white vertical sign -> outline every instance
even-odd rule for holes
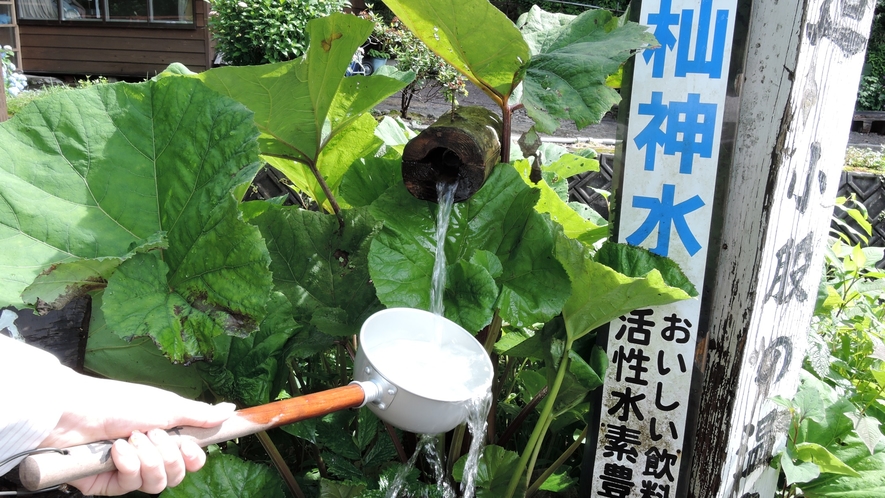
[[[638,54],[635,58],[627,135],[624,145],[624,168],[617,221],[620,242],[641,246],[676,261],[701,294],[703,290],[728,74],[736,12],[736,0],[642,0],[640,23],[649,27],[661,46]],[[607,351],[610,362],[602,392],[601,414],[592,481],[592,496],[612,498],[675,498],[685,442],[686,423],[701,303],[697,299],[658,307],[635,310],[610,324]]]

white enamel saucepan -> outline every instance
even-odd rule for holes
[[[469,400],[486,395],[490,389],[493,375],[492,363],[482,346],[465,330],[453,322],[425,311],[406,308],[392,308],[373,314],[363,325],[359,337],[360,345],[355,358],[354,381],[346,386],[241,410],[216,428],[181,427],[168,431],[175,437],[192,439],[202,447],[344,409],[366,406],[383,420],[406,431],[428,434],[447,432],[466,420]],[[20,478],[26,489],[37,490],[115,469],[110,454],[111,442],[103,441],[64,449],[60,452],[44,453],[29,456],[20,464]]]

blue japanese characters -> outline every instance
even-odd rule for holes
[[[643,0],[639,22],[647,26],[660,43],[657,48],[644,51],[634,61],[627,134],[624,141],[624,171],[617,198],[616,224],[620,242],[641,246],[677,262],[702,295],[713,207],[736,8],[736,0]],[[610,324],[606,348],[610,363],[603,388],[592,482],[592,496],[610,498],[669,498],[675,496],[681,468],[700,310],[698,299],[652,308],[636,310]]]

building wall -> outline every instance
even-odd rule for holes
[[[23,71],[29,74],[66,74],[102,76],[151,77],[162,71],[172,62],[179,62],[196,72],[210,68],[214,54],[207,25],[209,6],[208,2],[197,1],[195,7],[195,24],[191,26],[128,23],[122,26],[112,23],[24,21],[19,19]]]

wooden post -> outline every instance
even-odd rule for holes
[[[874,4],[871,0],[803,0],[795,3],[764,0],[644,0],[632,3],[633,14],[655,34],[661,46],[636,56],[625,72],[623,111],[627,111],[613,182],[616,211],[613,235],[617,241],[640,245],[676,261],[701,292],[698,300],[639,310],[615,320],[597,339],[606,349],[610,364],[595,412],[600,420],[586,452],[582,496],[629,497],[772,498],[778,474],[767,463],[785,444],[785,413],[769,400],[774,395],[792,397],[796,392],[856,95]]]
[[[784,444],[783,419],[790,417],[767,399],[775,395],[792,396],[796,390],[823,262],[823,253],[844,157],[864,54],[875,2],[864,0],[810,0],[795,2],[753,1],[748,23],[748,40],[744,75],[739,75],[739,123],[727,194],[722,207],[723,228],[712,291],[704,382],[699,409],[689,497],[767,498],[773,496],[777,473],[768,467],[768,458]]]

